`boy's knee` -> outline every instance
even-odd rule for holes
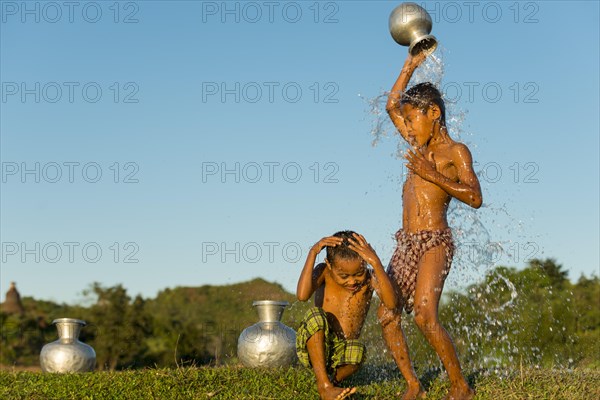
[[[358,340],[347,340],[342,347],[338,347],[336,353],[333,357],[333,363],[334,369],[342,365],[355,365],[358,367],[364,363],[366,359],[366,354],[367,350],[365,345]]]
[[[391,323],[394,322],[399,324],[401,320],[401,315],[398,309],[391,310],[386,307],[382,304],[380,304],[377,311],[377,316],[380,323],[382,327],[385,327]]]
[[[352,363],[353,362],[349,363],[358,367],[360,367],[366,361],[366,357],[367,351],[366,346],[362,343],[356,343],[355,346],[359,349],[361,349],[357,351],[361,354],[354,360],[356,362]]]
[[[421,307],[415,307],[415,313],[414,317],[415,323],[420,329],[424,333],[431,332],[435,331],[439,324],[437,314]]]
[[[307,312],[297,331],[296,340],[296,350],[300,363],[305,366],[311,368],[310,358],[307,347],[309,341],[316,333],[321,332],[326,337],[328,333],[328,326],[325,312],[321,308],[315,307],[311,307]]]
[[[310,336],[319,331],[328,331],[328,326],[327,317],[325,313],[322,308],[318,307],[311,307],[307,312],[304,319],[304,325]]]

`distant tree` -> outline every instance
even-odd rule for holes
[[[562,289],[568,282],[568,271],[564,270],[562,264],[557,264],[555,259],[550,258],[543,260],[537,259],[533,259],[529,261],[529,268],[536,269],[540,269],[550,280],[552,286]]]
[[[600,368],[600,278],[596,276],[588,278],[582,275],[572,289],[573,297],[573,307],[576,311],[575,328],[578,340],[576,344],[579,364],[582,366]]]
[[[211,359],[206,335],[207,327],[211,327],[213,322],[208,311],[204,311],[202,306],[192,295],[191,288],[165,289],[153,300],[146,303],[146,312],[152,316],[152,336],[148,341],[149,356],[159,366],[189,365],[193,363],[201,364],[208,363]]]
[[[152,316],[153,336],[148,342],[149,352],[159,366],[171,366],[175,364],[194,365],[231,363],[236,361],[237,341],[242,330],[258,321],[257,315],[252,308],[252,301],[265,299],[295,301],[295,297],[284,290],[280,285],[268,282],[262,279],[256,279],[251,281],[232,285],[221,286],[181,287],[161,291],[156,298],[147,302],[147,313]],[[283,322],[293,327],[295,323],[288,318],[297,314],[296,309],[285,311]]]
[[[92,284],[90,288],[84,291],[84,295],[95,298],[95,302],[88,311],[88,322],[90,326],[85,330],[90,337],[88,343],[95,349],[97,357],[97,370],[113,370],[130,366],[140,365],[137,360],[142,359],[146,351],[146,345],[144,337],[151,332],[144,321],[143,306],[137,298],[137,304],[132,305],[126,290],[121,284],[111,287],[104,287],[97,282]]]
[[[258,318],[251,305],[254,300],[268,299],[289,301],[291,305],[284,314],[283,323],[296,328],[310,304],[299,302],[279,285],[258,279],[248,282],[224,286],[180,287],[161,291],[155,299],[131,298],[122,286],[105,287],[95,282],[83,292],[88,300],[85,306],[69,306],[23,297],[24,315],[0,314],[0,363],[11,365],[39,365],[39,353],[43,345],[57,339],[56,328],[50,324],[54,318],[67,317],[83,319],[89,324],[81,332],[80,339],[96,348],[98,370],[107,370],[148,366],[171,367],[178,365],[235,363],[237,339],[243,329],[256,322]],[[520,271],[513,267],[498,266],[487,274],[482,281],[468,287],[464,290],[446,293],[440,307],[440,317],[444,326],[450,331],[463,362],[475,368],[520,363],[547,366],[569,366],[600,367],[600,279],[596,276],[589,278],[583,276],[574,284],[567,279],[567,272],[554,259],[536,260]],[[375,297],[361,336],[368,345],[369,363],[391,362],[381,339],[381,330],[376,315],[378,301]],[[403,319],[411,355],[418,369],[424,366],[440,366],[438,358],[415,327],[410,316]]]
[[[575,326],[583,322],[580,315],[580,309],[584,308],[584,304],[593,304],[592,299],[580,296],[581,306],[576,305],[577,301],[573,291],[573,286],[567,278],[567,272],[554,259],[536,260],[530,262],[526,268],[520,270],[510,267],[497,267],[488,274],[483,282],[468,287],[466,291],[450,293],[441,309],[442,320],[447,321],[451,331],[458,332],[454,335],[461,354],[467,354],[468,360],[478,366],[485,366],[490,364],[508,364],[516,362],[547,366],[574,366],[588,350],[576,345],[580,336]]]
[[[47,342],[46,337],[53,337],[47,333],[50,329],[38,318],[28,313],[22,315],[14,314],[10,315],[5,313],[0,313],[0,364],[22,366],[39,365],[39,354],[43,345]]]

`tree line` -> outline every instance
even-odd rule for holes
[[[269,299],[289,301],[291,305],[285,310],[282,322],[296,329],[311,302],[300,303],[278,284],[256,279],[245,283],[222,286],[180,287],[163,290],[154,298],[131,297],[122,285],[107,287],[95,282],[83,292],[88,305],[66,305],[25,297],[22,301],[25,311],[24,315],[0,313],[0,364],[20,366],[39,365],[39,354],[43,345],[57,339],[56,328],[50,324],[54,318],[68,317],[85,320],[88,325],[82,329],[80,340],[94,347],[97,355],[97,370],[108,370],[151,367],[166,367],[235,364],[238,337],[243,329],[257,322],[258,318],[251,306],[253,300]],[[600,278],[582,276],[574,283],[567,278],[567,272],[553,259],[533,259],[524,270],[500,265],[488,273],[483,280],[466,288],[446,293],[440,305],[440,318],[453,337],[461,359],[466,366],[481,368],[516,365],[536,365],[546,367],[577,367],[600,368]],[[368,349],[368,363],[391,363],[381,338],[381,329],[376,319],[376,304],[372,304],[362,335]],[[404,321],[411,353],[417,367],[439,365],[439,361],[408,317]]]

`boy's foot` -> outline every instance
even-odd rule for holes
[[[350,388],[341,388],[333,386],[328,386],[330,387],[324,388],[319,390],[319,394],[322,400],[340,400],[345,399],[356,392],[356,387]]]
[[[404,394],[402,398],[402,400],[410,400],[423,399],[426,397],[426,393],[419,384],[418,386],[409,386],[407,390]]]
[[[443,400],[469,400],[473,399],[475,395],[475,391],[467,385],[468,386],[455,387],[451,387],[449,393]]]

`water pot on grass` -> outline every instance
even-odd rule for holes
[[[238,340],[238,348],[237,352],[240,362],[247,367],[278,367],[289,366],[295,363],[297,358],[295,349],[296,335],[294,330],[280,322],[284,309],[290,303],[278,301],[265,300],[252,302],[256,309],[259,317],[259,322],[245,329],[241,334]]]

